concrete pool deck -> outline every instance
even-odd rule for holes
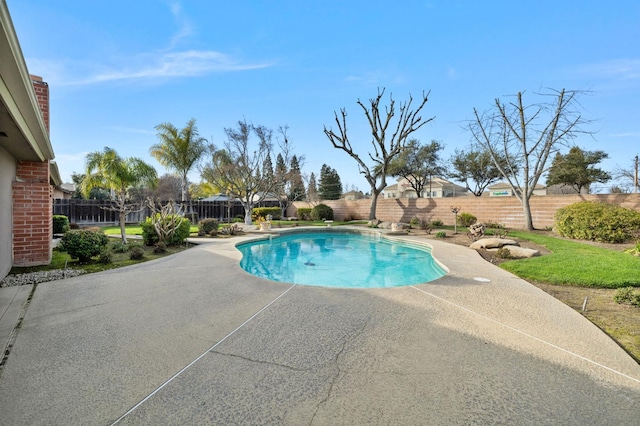
[[[130,267],[38,285],[0,378],[0,424],[270,424],[637,424],[640,407],[640,366],[605,334],[579,314],[537,288],[488,263],[471,249],[430,239],[434,256],[450,270],[448,275],[431,283],[386,289],[349,290],[276,283],[248,275],[238,265],[240,254],[233,245],[250,237],[239,237],[227,240],[210,240],[183,253]],[[16,300],[7,289],[0,289],[0,301]]]

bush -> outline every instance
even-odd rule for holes
[[[219,226],[219,222],[217,219],[213,219],[203,219],[198,222],[198,235],[200,236],[211,235],[212,230],[217,232]]]
[[[574,239],[588,240],[609,243],[622,243],[630,240],[640,232],[640,212],[610,204],[586,201],[572,204],[557,210],[555,217],[557,232],[562,236]]]
[[[419,216],[413,216],[410,220],[410,224],[412,228],[416,228],[422,230],[431,231],[432,227],[432,225],[427,219],[418,217]]]
[[[326,220],[333,220],[333,209],[325,204],[320,204],[312,208],[311,214],[311,218],[313,221]]]
[[[614,301],[620,304],[630,304],[640,306],[640,292],[636,292],[633,287],[627,287],[623,288],[619,288],[614,296]]]
[[[624,250],[624,253],[640,257],[640,242],[637,242],[635,246],[631,248]]]
[[[99,255],[108,243],[108,237],[101,231],[95,231],[87,229],[81,229],[79,230],[71,230],[66,233],[61,240],[60,245],[61,249],[65,251],[73,258],[77,258],[81,262],[85,262],[90,261],[91,257]]]
[[[477,221],[477,217],[469,213],[463,212],[457,216],[458,222],[458,224],[464,227],[468,227],[476,223]]]
[[[436,219],[431,221],[431,226],[434,227],[442,227],[444,225],[443,221],[439,219]]]
[[[312,208],[298,208],[296,213],[299,220],[307,220],[307,221],[311,220],[311,216]]]
[[[112,263],[112,254],[109,250],[105,249],[104,249],[100,252],[98,261],[103,264],[108,264]]]
[[[282,209],[279,207],[257,207],[252,209],[252,220],[254,221],[261,217],[265,218],[270,214],[274,220],[280,220],[282,217]]]
[[[440,231],[435,234],[436,238],[443,239],[446,237],[446,232],[444,231]]]
[[[167,245],[177,245],[182,243],[190,234],[190,228],[191,224],[189,220],[181,216],[173,215],[168,215],[165,220],[169,221],[176,217],[178,218],[178,224],[174,232],[164,243]],[[148,217],[145,221],[141,223],[142,233],[144,244],[148,246],[152,246],[159,242],[159,238],[154,227],[151,217]],[[158,213],[155,218],[161,218]]]
[[[129,251],[129,256],[130,260],[140,260],[144,258],[145,253],[143,248],[139,246],[132,246],[130,250]]]
[[[511,259],[512,257],[510,250],[506,247],[501,247],[495,252],[495,256],[496,258],[505,259]]]
[[[73,230],[80,229],[80,225],[76,223],[70,223],[70,229]]]
[[[70,230],[70,225],[67,216],[61,215],[53,215],[53,234],[63,234]]]
[[[167,249],[167,248],[166,244],[162,242],[157,242],[159,243],[155,244],[153,251],[154,254],[162,254],[166,253]]]
[[[121,240],[119,241],[112,242],[111,246],[111,250],[114,252],[120,253],[124,253],[128,251],[129,249],[129,244],[124,244]]]

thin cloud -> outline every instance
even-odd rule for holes
[[[640,137],[640,131],[636,132],[626,132],[622,133],[612,134],[611,137],[621,138],[630,137]]]
[[[83,85],[108,82],[147,79],[162,79],[184,77],[193,77],[202,76],[214,72],[224,72],[260,69],[272,66],[272,63],[241,63],[222,53],[214,51],[206,51],[190,50],[182,52],[173,52],[162,54],[144,54],[139,56],[137,60],[130,62],[136,62],[144,64],[137,67],[124,68],[120,69],[115,68],[95,74],[87,78],[70,83],[72,85]]]
[[[575,68],[572,71],[584,77],[596,79],[610,79],[627,81],[640,79],[640,59],[616,59],[598,63],[588,64]]]
[[[174,34],[170,41],[169,46],[167,50],[172,50],[179,44],[181,40],[185,39],[192,35],[194,31],[194,27],[186,16],[182,12],[182,6],[179,2],[175,2],[170,4],[171,12],[174,18],[179,24],[179,28],[176,34]]]

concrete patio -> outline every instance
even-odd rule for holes
[[[472,249],[431,240],[434,256],[450,269],[448,276],[422,285],[384,289],[356,290],[301,286],[267,281],[246,274],[238,265],[240,255],[233,245],[249,236],[225,240],[211,240],[180,254],[130,267],[38,285],[0,377],[0,425],[212,424],[537,424],[637,424],[640,411],[640,366],[608,337],[578,313],[528,283],[482,260]],[[0,289],[0,336],[6,341],[30,287]]]

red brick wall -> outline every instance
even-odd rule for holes
[[[51,262],[52,232],[52,200],[51,187],[49,183],[49,162],[36,162],[20,161],[17,167],[16,180],[13,184],[13,250],[14,258],[13,262],[15,266],[29,266],[47,264]]]
[[[397,222],[408,222],[415,215],[432,220],[439,219],[448,225],[454,225],[454,215],[451,211],[452,206],[460,207],[460,212],[466,212],[475,215],[479,222],[488,222],[501,223],[508,228],[517,229],[524,229],[524,216],[520,202],[516,197],[470,197],[415,199],[379,199],[376,214],[377,218],[384,221]],[[604,202],[618,205],[640,211],[640,194],[610,194],[602,195],[559,195],[533,196],[530,201],[534,227],[541,229],[554,226],[554,215],[557,209],[573,203],[585,200]],[[354,219],[367,219],[371,200],[348,201],[344,200],[322,201],[334,209],[334,216],[336,220],[341,220],[347,217]],[[306,203],[297,201],[288,211],[288,216],[295,216],[295,210],[299,207],[312,207]]]
[[[50,132],[49,102],[49,88],[47,83],[43,81],[41,77],[31,75],[32,84],[35,92],[40,110],[48,133]]]

